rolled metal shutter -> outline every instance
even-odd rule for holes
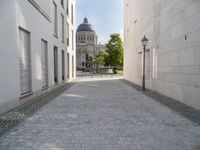
[[[20,28],[19,31],[19,51],[20,67],[20,81],[21,95],[28,93],[31,91],[31,87],[30,66],[30,49],[29,42],[30,44],[29,37],[29,33],[26,31]]]
[[[42,87],[47,87],[48,85],[48,55],[47,42],[43,40],[41,42],[41,47],[42,53],[41,51],[42,65]]]

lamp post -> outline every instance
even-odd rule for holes
[[[143,72],[142,85],[142,90],[145,91],[145,55],[146,47],[148,43],[148,40],[144,34],[144,36],[142,40],[141,40],[143,47]]]

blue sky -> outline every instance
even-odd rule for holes
[[[86,15],[90,24],[92,24],[97,34],[98,34],[99,40],[102,44],[106,43],[109,39],[110,34],[116,32],[121,34],[122,37],[123,31],[123,0],[76,0],[76,27],[81,23],[83,22],[83,19]]]

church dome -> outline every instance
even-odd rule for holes
[[[91,32],[95,32],[92,25],[88,23],[88,20],[85,16],[84,21],[84,22],[78,26],[77,31],[78,32],[84,31]]]

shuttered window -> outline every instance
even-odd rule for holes
[[[26,31],[20,28],[19,29],[19,54],[20,70],[20,87],[21,95],[27,94],[27,93],[31,92],[31,78],[30,55],[30,36],[29,32]]]
[[[64,44],[65,40],[65,30],[64,27],[65,29],[64,24],[65,24],[64,19],[64,15],[61,14],[62,22],[61,28],[62,30],[62,41]]]
[[[53,21],[54,25],[54,34],[57,38],[58,32],[57,25],[58,27],[57,23],[58,25],[57,20],[57,6],[55,2],[53,2],[53,13],[54,17],[53,15],[54,19],[53,17],[54,21],[53,19],[54,23]]]
[[[74,77],[74,56],[72,56],[72,77]]]
[[[72,29],[72,50],[74,50],[74,31]],[[85,36],[84,39],[85,41]]]
[[[66,32],[67,38],[67,46],[69,46],[69,23],[67,23],[66,31],[67,33]]]
[[[67,53],[67,76],[69,79],[70,71],[70,63],[69,65],[70,61],[69,58],[70,60],[69,53]]]
[[[54,47],[54,82],[57,83],[58,83],[58,51],[57,47]]]
[[[74,21],[74,8],[72,3],[71,5],[71,22],[73,25]]]
[[[69,0],[67,0],[66,5],[66,12],[68,16],[69,14]]]
[[[62,54],[62,79],[64,82],[65,78],[65,53],[63,49]]]
[[[41,52],[42,66],[42,86],[43,88],[48,86],[48,44],[45,40],[41,40]]]
[[[61,4],[64,9],[64,0],[61,0]]]

